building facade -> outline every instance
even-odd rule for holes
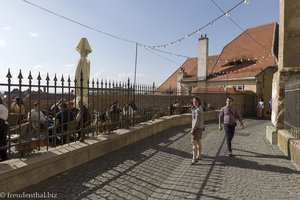
[[[241,34],[225,46],[219,55],[208,56],[209,40],[206,36],[201,36],[198,41],[198,57],[194,58],[189,58],[162,84],[159,88],[159,90],[170,90],[170,88],[178,94],[185,94],[203,91],[203,88],[208,91],[214,88],[224,88],[224,90],[231,88],[241,91],[250,91],[256,94],[257,101],[263,97],[265,105],[267,105],[272,96],[272,85],[273,75],[277,69],[278,45],[278,23],[271,23],[247,29]]]

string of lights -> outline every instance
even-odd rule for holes
[[[145,48],[145,50],[146,50],[157,56],[162,58],[172,63],[179,65],[181,65],[181,63],[178,63],[170,59],[160,55],[161,54],[159,54],[155,52],[154,51],[154,50],[149,48]]]
[[[191,36],[197,33],[201,33],[199,32],[208,26],[212,25],[218,20],[224,16],[228,17],[234,24],[240,28],[240,30],[245,31],[235,22],[234,22],[230,16],[230,12],[236,8],[243,3],[247,5],[249,2],[249,0],[243,0],[241,1],[237,4],[227,11],[225,11],[212,0],[211,0],[222,12],[222,14],[198,29],[185,36],[166,44],[158,45],[146,45],[139,42],[120,37],[103,31],[84,24],[75,20],[69,18],[57,13],[45,8],[26,0],[22,0],[25,2],[29,4],[47,12],[63,19],[84,27],[91,30],[114,38],[120,40],[131,43],[136,44],[144,48],[150,51],[148,52],[155,53],[152,51],[158,51],[158,52],[174,56],[185,58],[187,59],[191,57],[183,55],[173,53],[159,49],[162,47],[165,48],[178,42],[182,43],[181,42]],[[245,59],[245,58],[238,60],[241,62],[253,60],[257,60],[264,59],[272,56],[270,55],[266,55],[268,56],[264,56],[253,58],[249,58]],[[236,60],[220,60],[216,61],[212,59],[206,59],[208,62],[213,63],[211,62],[221,63],[236,62]],[[173,63],[177,63],[173,61],[162,56],[159,56]],[[262,45],[255,40],[255,39],[248,35],[248,36],[262,46]],[[154,54],[158,56],[160,55],[156,54]]]
[[[272,55],[270,54],[266,55],[265,55],[249,58],[233,59],[223,59],[225,60],[219,59],[199,59],[204,61],[205,60],[210,63],[224,63],[235,62],[239,62],[243,63],[244,62],[257,61],[261,60],[268,59],[272,58]],[[196,58],[194,59],[198,59],[200,58]]]
[[[143,46],[141,47],[144,47],[146,49],[154,50],[162,53],[174,56],[185,58],[187,59],[191,57],[183,55],[182,55],[168,52],[160,49],[151,48]]]
[[[225,13],[225,14],[232,23],[236,26],[243,32],[245,32],[245,36],[246,35],[256,43],[260,46],[264,48],[265,50],[269,51],[266,47],[256,40],[250,35],[246,32],[245,31],[236,21],[231,18],[230,13],[227,13],[213,0],[210,1],[222,12]],[[245,4],[249,4],[249,1],[245,1]]]
[[[220,15],[214,19],[203,26],[185,36],[171,42],[165,44],[157,45],[148,45],[135,41],[112,34],[106,32],[82,23],[80,22],[64,16],[48,9],[33,3],[27,0],[21,0],[24,2],[40,9],[58,17],[73,23],[91,30],[105,35],[120,40],[131,43],[137,44],[146,48],[154,49],[161,48],[166,48],[166,47],[174,44],[179,42],[180,43],[184,40],[195,34],[200,32],[203,29],[210,25],[212,25],[217,21],[224,16],[226,16],[226,13],[229,13],[235,9],[243,3],[247,4],[250,0],[243,0],[241,1],[230,9],[224,14],[224,13]]]
[[[252,66],[247,66],[249,67],[246,67],[242,69],[227,71],[222,71],[210,73],[207,75],[215,76],[213,77],[221,76],[225,74],[241,73],[246,73],[251,72],[262,71],[263,69],[264,68],[253,69],[249,68]]]
[[[228,16],[228,12],[229,13],[235,9],[239,6],[244,3],[244,4],[248,4],[249,2],[249,0],[243,0],[241,1],[233,7],[217,17],[213,20],[209,22],[203,26],[196,30],[190,33],[185,36],[171,42],[164,44],[163,44],[152,46],[149,47],[156,49],[154,48],[166,48],[168,46],[172,45],[176,43],[180,43],[184,40],[197,33],[200,33],[200,31],[209,26],[214,24],[214,23],[220,19],[224,16]]]

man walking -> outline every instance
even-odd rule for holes
[[[242,129],[244,129],[244,125],[240,114],[238,110],[235,106],[232,105],[233,99],[230,97],[229,96],[226,100],[226,104],[225,106],[221,108],[219,115],[219,129],[222,130],[224,125],[225,134],[226,140],[229,156],[232,156],[232,147],[231,142],[233,138],[235,130],[236,123],[236,119],[238,119],[240,123]]]

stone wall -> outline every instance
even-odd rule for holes
[[[191,124],[191,114],[185,114],[183,115],[176,115],[164,117],[143,123],[138,126],[133,127],[129,129],[120,129],[108,135],[103,135],[93,138],[87,138],[84,143],[80,142],[71,143],[70,145],[62,146],[52,149],[47,152],[36,154],[30,157],[19,159],[13,159],[1,162],[0,169],[0,192],[14,192],[31,185],[36,184],[41,181],[63,172],[109,153],[110,152],[115,151],[127,145],[137,142],[142,139],[159,133],[172,127]],[[205,113],[205,120],[207,121],[216,120],[219,112],[211,111]]]

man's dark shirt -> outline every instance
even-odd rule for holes
[[[81,119],[81,113],[83,118],[83,124],[84,126],[87,125],[86,122],[91,120],[91,116],[89,111],[87,107],[84,105],[82,107],[82,113],[81,112],[78,113],[80,117],[79,118],[79,122],[78,126],[80,127]]]
[[[59,120],[59,127],[60,131],[62,126],[63,127],[63,131],[67,131],[67,129],[68,125],[67,127],[68,122],[73,121],[75,118],[75,113],[74,113],[69,109],[67,108],[57,113],[55,118]]]

